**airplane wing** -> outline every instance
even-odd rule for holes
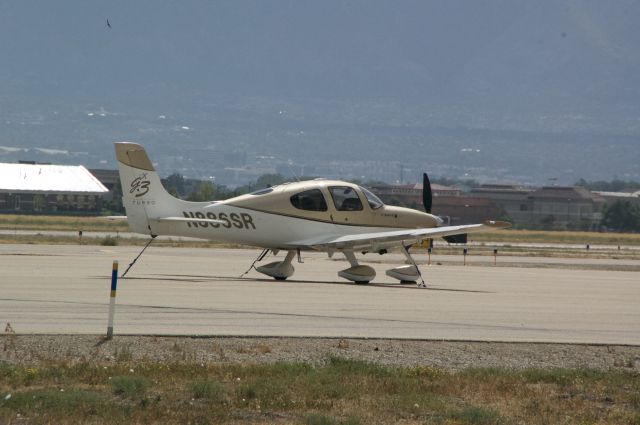
[[[330,251],[351,250],[376,251],[402,245],[409,245],[417,243],[425,239],[429,238],[446,236],[500,229],[510,227],[511,223],[499,221],[487,221],[481,224],[477,224],[428,228],[410,229],[394,231],[375,232],[362,234],[347,235],[334,238],[309,240],[300,241],[292,243],[292,245],[304,246],[323,251],[325,250]]]
[[[125,215],[121,216],[99,216],[96,218],[101,219],[102,219],[114,221],[125,221],[127,220],[127,216]]]

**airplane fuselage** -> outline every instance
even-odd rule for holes
[[[151,223],[152,234],[200,238],[278,249],[308,248],[308,242],[314,240],[319,242],[347,234],[359,234],[413,228],[437,227],[438,217],[411,209],[375,204],[376,208],[372,208],[363,190],[357,185],[340,181],[314,180],[277,186],[264,193],[260,191],[219,202],[182,204],[182,208],[164,212],[169,215],[180,216],[193,221]],[[342,191],[347,190],[355,198],[357,211],[340,211],[330,193],[337,187]],[[291,197],[310,191],[314,191],[316,196],[322,195],[325,204],[321,208],[291,203]],[[140,200],[130,199],[136,209]],[[156,203],[148,198],[146,202]],[[306,241],[297,245],[296,241]]]

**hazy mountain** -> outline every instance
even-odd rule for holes
[[[213,175],[225,182],[240,182],[252,175],[238,169],[245,166],[255,173],[272,169],[337,176],[396,179],[402,162],[413,178],[426,167],[436,174],[541,183],[552,177],[569,183],[578,179],[640,178],[640,52],[639,1],[560,1],[322,1],[93,1],[56,1],[0,2],[0,161],[31,159],[114,167],[111,141],[125,139],[144,142],[167,174],[176,170],[191,176]],[[35,147],[57,149],[68,153],[33,151]]]

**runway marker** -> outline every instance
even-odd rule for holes
[[[112,274],[110,296],[110,300],[108,322],[107,339],[111,339],[113,335],[113,324],[115,311],[116,289],[117,285],[118,269],[118,260],[114,260],[112,268]]]

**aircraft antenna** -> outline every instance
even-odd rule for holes
[[[287,162],[287,166],[288,166],[290,171],[298,183],[299,182],[301,181],[296,174],[291,165],[291,160],[288,160]]]

